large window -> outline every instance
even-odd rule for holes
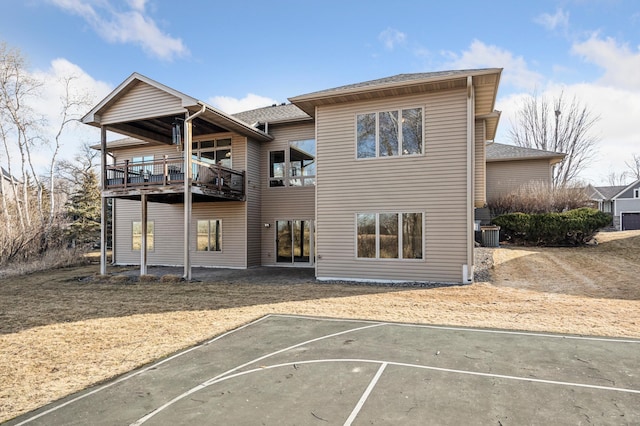
[[[142,246],[142,221],[134,221],[132,224],[132,250],[136,251],[140,251]],[[154,251],[154,221],[147,221],[147,251]]]
[[[423,154],[423,108],[409,108],[396,110],[384,111],[374,113],[358,114],[356,120],[356,139],[357,159]]]
[[[423,213],[359,213],[357,217],[357,258],[396,259],[423,259]]]
[[[222,245],[221,220],[217,219],[213,220],[197,220],[197,251],[222,251]]]
[[[315,184],[316,168],[316,144],[315,139],[310,139],[306,140],[294,141],[289,143],[289,150],[270,151],[269,156],[269,186],[273,187],[282,186],[307,186]]]

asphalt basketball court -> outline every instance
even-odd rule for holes
[[[106,383],[76,394],[10,421],[7,425],[175,425],[183,424],[265,425],[466,424],[640,424],[640,340],[586,337],[550,334],[277,315],[270,315],[209,341]]]

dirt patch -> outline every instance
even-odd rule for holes
[[[600,234],[598,246],[572,249],[503,248],[478,250],[478,264],[492,272],[494,283],[480,282],[472,285],[431,288],[394,287],[315,283],[307,270],[290,282],[275,273],[241,278],[246,272],[223,279],[191,283],[154,281],[120,283],[87,279],[97,273],[97,266],[53,271],[3,281],[0,285],[0,387],[0,421],[6,420],[88,386],[105,380],[236,327],[269,313],[285,313],[333,317],[555,332],[591,335],[640,337],[640,298],[638,294],[637,277],[640,273],[640,231],[622,233]]]
[[[504,246],[494,253],[494,269],[492,283],[497,286],[590,297],[613,299],[640,300],[640,285],[637,284],[640,271],[640,231],[602,232],[596,238],[597,244],[574,248],[547,248]]]

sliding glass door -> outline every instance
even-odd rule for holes
[[[313,230],[312,221],[300,220],[278,220],[276,223],[276,261],[280,264],[295,264],[308,265],[312,264],[313,258]]]

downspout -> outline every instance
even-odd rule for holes
[[[183,278],[188,281],[191,280],[190,238],[192,202],[192,194],[191,190],[192,184],[192,121],[206,111],[206,105],[203,104],[201,110],[192,115],[185,118],[184,125],[184,175],[185,173],[184,182],[185,186],[184,191],[184,271]]]
[[[468,75],[467,80],[467,180],[466,184],[467,190],[466,215],[467,215],[466,232],[467,244],[466,253],[467,263],[462,266],[462,283],[470,283],[473,281],[474,257],[474,195],[473,187],[474,157],[474,129],[475,125],[473,77]]]
[[[103,124],[101,127],[101,225],[100,242],[101,240],[100,249],[100,275],[106,275],[107,271],[107,257],[106,253],[107,235],[107,201],[104,195],[107,185],[107,175],[106,171],[107,163],[107,147],[106,149],[107,141],[107,128]]]

